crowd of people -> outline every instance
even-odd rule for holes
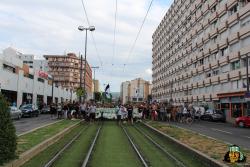
[[[178,121],[182,121],[187,118],[190,118],[195,119],[195,114],[196,116],[202,113],[201,112],[200,110],[196,111],[191,105],[175,106],[171,106],[167,104],[163,103],[157,103],[155,102],[151,104],[146,103],[136,104],[134,105],[130,104],[120,105],[117,109],[117,120],[119,124],[123,121],[128,121],[128,123],[133,124],[134,117],[133,114],[134,113],[133,108],[138,108],[139,118],[139,120],[147,119],[151,119],[153,121],[171,121],[169,120]]]
[[[130,103],[126,104],[121,104],[116,107],[116,117],[118,124],[120,124],[125,121],[129,124],[133,124],[134,120],[140,121],[141,120],[150,119],[153,121],[168,121],[172,120],[175,121],[179,121],[183,118],[194,116],[195,110],[192,106],[184,105],[186,106],[171,106],[167,104],[163,103],[157,103],[155,102],[151,104],[143,102],[145,103],[135,104]],[[56,117],[60,119],[62,118],[69,119],[84,119],[93,122],[96,117],[96,107],[107,107],[103,106],[96,105],[95,101],[89,101],[82,103],[75,102],[71,102],[56,104],[52,103],[50,106],[51,117]],[[138,114],[136,119],[134,115],[135,112],[135,108],[137,108]]]
[[[50,110],[51,116],[52,118],[56,116],[59,119],[63,118],[68,119],[84,119],[92,122],[95,120],[96,106],[95,102],[94,101],[90,101],[81,103],[76,102],[72,101],[74,102],[61,103],[57,104],[53,103],[50,105]]]

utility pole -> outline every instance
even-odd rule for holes
[[[247,100],[249,97],[249,71],[248,73],[249,66],[248,68],[249,64],[249,61],[248,63],[249,59],[248,54],[245,56],[247,56],[246,59],[246,72],[247,86],[247,90],[246,94]],[[248,99],[247,102],[247,115],[250,115],[250,103],[249,105],[250,101]]]
[[[95,101],[95,70],[100,68],[98,67],[100,66],[93,66],[95,67],[91,67],[94,71],[94,87],[93,98]]]
[[[83,59],[82,58],[82,54],[80,54],[80,62],[81,60],[80,65],[80,88],[82,91],[82,68],[83,62],[82,64]],[[82,96],[79,96],[79,102],[81,103]]]

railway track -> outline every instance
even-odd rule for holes
[[[71,139],[60,151],[47,162],[44,166],[44,167],[48,167],[57,166],[54,164],[58,161],[60,161],[60,156],[61,158],[63,154],[79,139],[82,134],[83,136],[83,132],[87,130],[91,125],[89,124],[84,128]],[[94,146],[99,135],[100,131],[102,127],[102,123],[97,130],[94,139],[92,141],[90,148],[89,148],[87,153],[85,157],[81,166],[84,167],[86,167],[88,163],[92,153]]]
[[[96,143],[96,139],[97,140],[101,129],[103,125],[104,124],[100,125],[100,126],[97,131],[92,143],[84,160],[81,167],[86,167],[88,165],[91,155],[93,151],[93,149]]]
[[[169,157],[174,161],[175,161],[178,166],[182,167],[186,167],[186,165],[185,165],[173,155],[169,152],[162,146],[158,143],[151,137],[145,133],[139,128],[136,126],[133,127],[139,132],[153,144],[163,152],[164,152],[165,155]]]
[[[142,163],[144,167],[148,167],[149,166],[146,161],[143,157],[139,150],[138,149],[136,145],[131,138],[127,131],[124,127],[123,125],[122,128],[128,139],[131,145],[140,159],[140,160]]]

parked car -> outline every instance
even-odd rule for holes
[[[193,107],[195,110],[195,118],[197,119],[203,115],[204,115],[205,111],[205,108],[204,107],[194,106]]]
[[[11,117],[11,119],[19,119],[23,116],[22,115],[21,109],[20,111],[17,107],[13,106],[11,106],[10,105],[9,110]]]
[[[30,117],[34,116],[38,117],[39,113],[38,107],[32,104],[26,104],[28,105],[24,105],[20,107],[20,109],[22,112],[23,116],[27,116]]]
[[[50,112],[50,106],[45,106],[41,109],[41,113],[44,114],[49,114]]]
[[[235,123],[237,126],[242,127],[250,127],[250,115],[248,116],[244,116],[236,118]]]
[[[215,121],[220,121],[225,122],[226,120],[225,116],[221,110],[208,109],[201,117],[202,120]]]

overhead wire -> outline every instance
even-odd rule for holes
[[[113,39],[113,52],[111,60],[111,71],[110,75],[109,80],[110,81],[112,77],[114,68],[114,59],[116,51],[116,34],[117,20],[117,9],[118,3],[117,5],[117,0],[115,0],[115,13],[114,24]]]
[[[125,72],[125,68],[128,63],[129,59],[133,52],[138,39],[142,30],[142,29],[147,17],[150,10],[153,2],[155,0],[151,0],[151,1],[148,8],[145,16],[140,27],[135,39],[131,48],[130,48],[128,56],[127,55],[126,63],[123,64],[124,68],[123,66],[123,72]]]

